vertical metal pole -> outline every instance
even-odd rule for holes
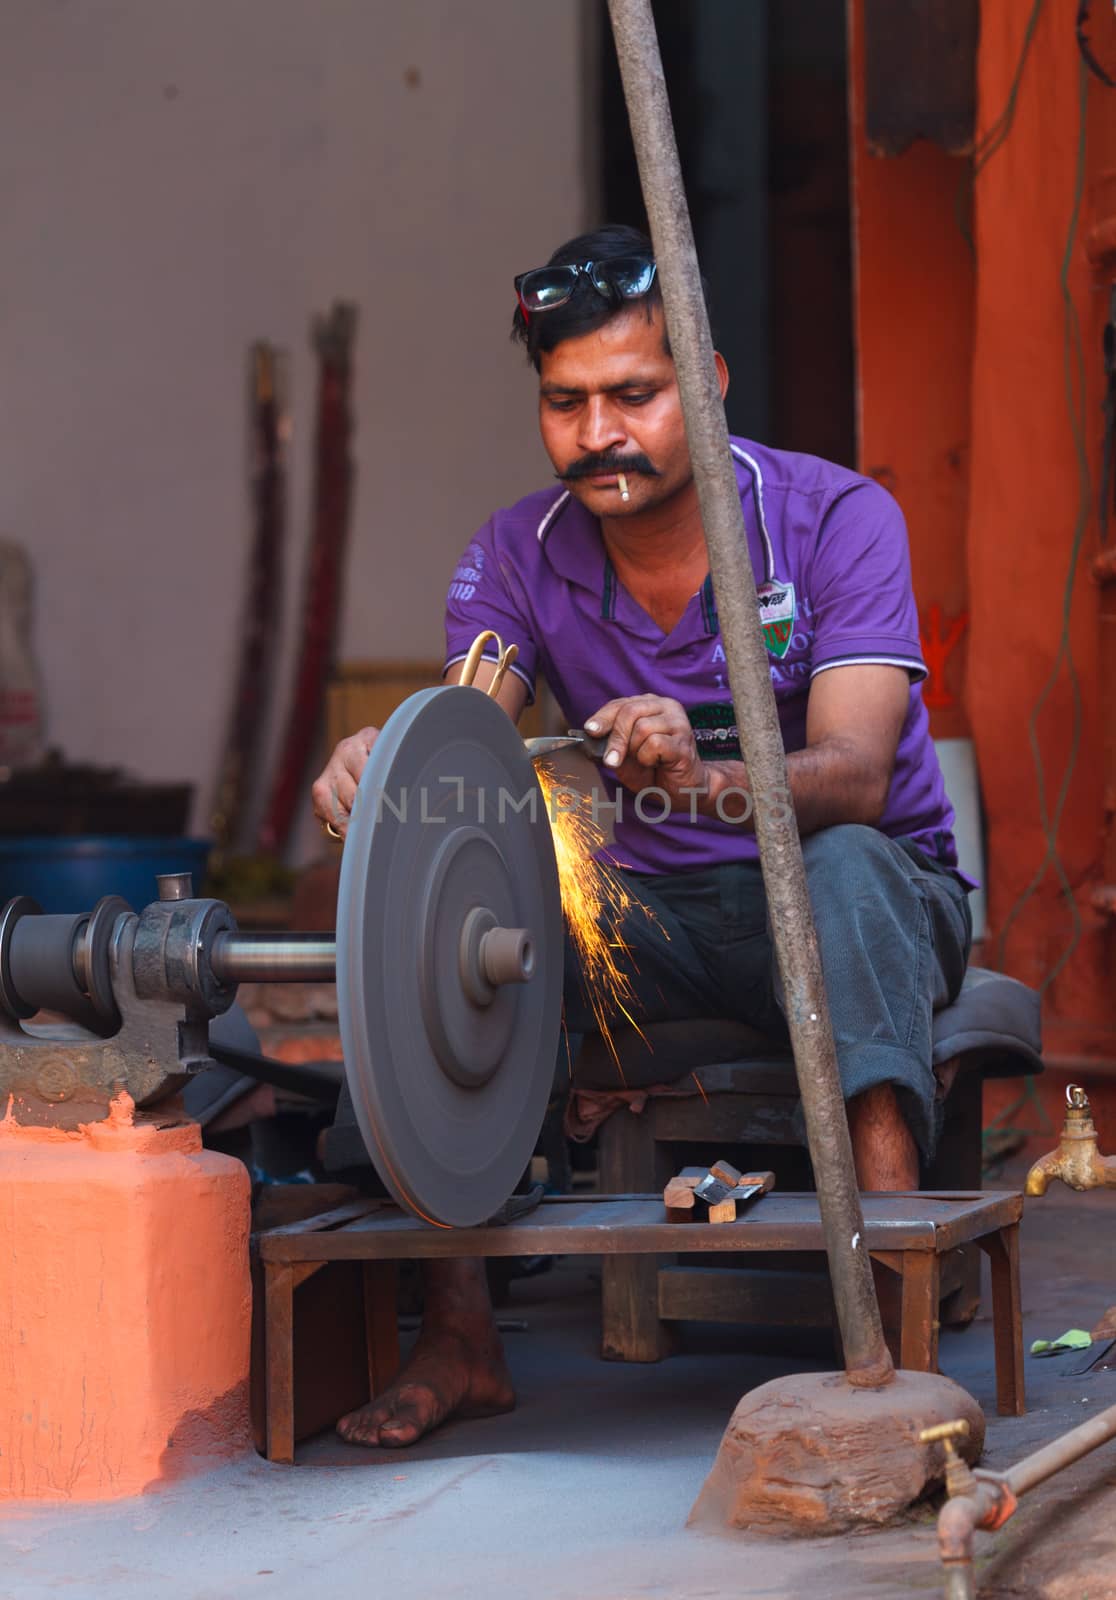
[[[789,806],[785,755],[755,597],[756,589],[713,357],[713,349],[650,0],[609,0],[609,9],[665,307],[740,737],[755,803],[755,828],[818,1196],[836,1308],[849,1380],[863,1384],[890,1382],[894,1370],[884,1339],[864,1233],[864,1224],[796,821]]]

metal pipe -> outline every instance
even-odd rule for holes
[[[959,1567],[949,1570],[943,1592],[945,1600],[975,1600],[975,1590],[973,1586],[971,1567],[966,1575]]]
[[[1036,1487],[1062,1468],[1072,1464],[1102,1444],[1116,1436],[1116,1404],[1024,1458],[1002,1475],[1012,1493],[1019,1496]]]
[[[336,939],[333,933],[301,932],[237,932],[220,932],[214,939],[210,953],[210,966],[215,977],[222,983],[235,984],[243,982],[334,981],[336,977]]]
[[[864,1224],[797,827],[789,801],[785,755],[755,598],[756,590],[713,355],[713,350],[650,0],[609,0],[609,9],[674,358],[740,737],[755,803],[755,828],[818,1196],[836,1308],[850,1381],[873,1385],[889,1381],[895,1371],[885,1343],[868,1253],[864,1246]]]
[[[974,1600],[973,1539],[976,1528],[998,1529],[1014,1513],[1019,1497],[1116,1436],[1116,1404],[1024,1458],[1004,1473],[976,1472],[974,1492],[954,1496],[943,1507],[938,1520],[938,1544],[943,1567],[945,1600]]]
[[[943,1570],[943,1594],[946,1600],[975,1600],[975,1584],[973,1570],[973,1537],[976,1526],[993,1526],[1004,1502],[1003,1491],[987,1480],[979,1480],[973,1493],[958,1496],[947,1501],[938,1518],[938,1541]]]

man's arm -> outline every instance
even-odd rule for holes
[[[909,677],[900,667],[861,664],[829,669],[813,678],[807,704],[807,748],[788,754],[786,772],[801,835],[843,823],[877,824],[885,808],[898,742],[909,702]],[[757,805],[786,805],[786,795],[754,795],[744,763],[732,761],[701,761],[685,709],[673,699],[648,695],[610,702],[586,722],[587,730],[610,735],[604,762],[627,789],[637,792],[653,785],[667,792],[678,811],[691,810],[750,827]]]
[[[343,837],[347,830],[350,815],[360,779],[379,731],[374,727],[367,727],[339,742],[311,790],[314,813],[323,824],[328,823]],[[523,680],[508,672],[494,698],[516,723],[527,701],[527,687]],[[477,669],[474,685],[482,691],[488,687],[496,669],[496,662],[483,659]],[[446,674],[446,684],[457,684],[464,666],[462,661],[450,667]]]
[[[787,774],[800,834],[804,836],[843,823],[878,824],[886,806],[898,743],[909,704],[909,677],[900,667],[867,664],[833,668],[816,675],[811,684],[807,707],[806,748],[787,755]],[[757,804],[777,804],[786,797],[753,795],[745,767],[739,762],[708,762],[709,796],[698,804],[701,812],[729,820],[751,814]]]

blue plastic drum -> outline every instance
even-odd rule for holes
[[[195,894],[200,893],[211,846],[210,840],[185,837],[140,837],[120,836],[0,836],[0,905],[19,894],[35,899],[46,914],[90,911],[99,899],[110,894],[120,895],[137,911],[157,898],[157,874],[191,872]]]

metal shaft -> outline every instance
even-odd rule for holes
[[[740,737],[755,803],[755,828],[825,1237],[836,1307],[849,1379],[864,1384],[890,1381],[894,1369],[885,1343],[864,1234],[864,1224],[796,821],[789,806],[785,755],[756,602],[756,588],[713,356],[713,349],[650,0],[609,0],[609,8],[674,358]]]
[[[314,933],[242,932],[220,932],[213,941],[210,964],[215,977],[225,985],[243,982],[334,981],[336,974],[336,939],[333,933]]]

